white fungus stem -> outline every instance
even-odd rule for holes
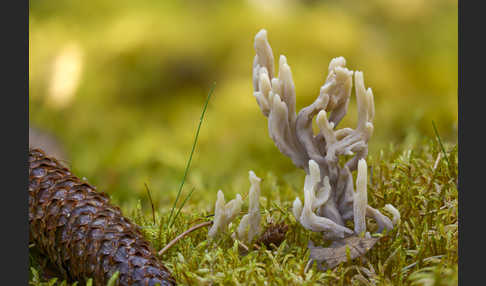
[[[366,231],[366,208],[368,204],[367,195],[367,165],[365,160],[361,159],[358,163],[358,173],[356,183],[356,188],[357,190],[354,196],[353,206],[354,214],[354,230],[356,234],[360,234]]]

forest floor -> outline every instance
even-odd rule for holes
[[[223,235],[213,240],[208,239],[206,227],[196,230],[177,242],[161,258],[181,285],[382,285],[458,285],[458,232],[457,145],[447,145],[443,150],[437,140],[427,140],[414,148],[403,150],[384,150],[374,157],[368,156],[369,179],[368,186],[368,199],[371,206],[382,210],[385,204],[392,203],[401,213],[401,222],[390,232],[385,234],[365,256],[344,263],[323,273],[314,266],[304,273],[310,255],[307,246],[309,239],[319,245],[325,245],[318,233],[313,233],[303,228],[292,215],[291,207],[297,193],[290,184],[283,182],[273,173],[258,174],[263,179],[261,192],[260,203],[264,225],[283,222],[289,226],[284,242],[278,247],[253,249],[245,255],[241,255],[238,243],[231,236],[248,206],[246,198],[248,193],[242,193],[245,202],[242,212]],[[152,211],[150,204],[143,204],[139,199],[131,206],[121,207],[124,214],[141,226],[146,237],[158,251],[178,235],[193,226],[211,220],[213,212],[205,210],[199,211],[190,207],[195,202],[191,198],[170,228],[167,223],[171,211]],[[42,279],[42,270],[37,263],[38,257],[31,256],[31,285],[51,285],[63,279],[53,278],[49,281]],[[377,226],[369,219],[368,228],[372,230]],[[294,185],[304,185],[300,178]],[[227,200],[234,198],[227,195]]]

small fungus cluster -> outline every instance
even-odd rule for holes
[[[317,99],[310,105],[302,109],[296,114],[295,105],[295,89],[290,68],[284,55],[280,56],[278,78],[275,73],[273,52],[267,40],[266,30],[261,30],[255,37],[255,46],[256,54],[253,65],[253,73],[254,95],[264,116],[268,117],[268,128],[270,136],[280,151],[291,159],[294,164],[306,172],[304,187],[304,205],[297,196],[293,204],[293,213],[297,221],[306,229],[322,233],[325,240],[339,240],[349,236],[366,234],[366,217],[372,217],[378,225],[378,232],[392,229],[395,224],[378,210],[368,205],[367,196],[367,165],[365,159],[368,153],[368,141],[373,131],[374,106],[373,95],[371,88],[366,89],[362,72],[349,70],[343,57],[333,58],[329,64],[327,79],[321,88]],[[353,87],[353,75],[358,112],[358,121],[355,129],[349,128],[335,129],[346,114]],[[319,132],[315,135],[312,127],[312,121],[315,116]],[[396,224],[399,214],[393,206],[388,205],[387,210],[393,210]],[[356,169],[358,173],[355,192],[352,174]],[[345,222],[350,220],[354,222],[354,230],[345,226]],[[339,157],[351,156],[344,164],[340,164]]]
[[[273,51],[268,42],[266,30],[261,30],[256,34],[254,45],[256,52],[253,64],[253,94],[264,116],[268,118],[268,130],[271,138],[281,153],[289,157],[295,166],[304,170],[306,174],[304,185],[304,204],[298,196],[293,203],[292,212],[296,220],[307,230],[322,233],[323,239],[333,241],[330,249],[334,246],[341,246],[355,238],[371,239],[371,235],[367,230],[366,217],[372,218],[378,226],[377,232],[389,231],[400,221],[400,212],[389,203],[383,208],[394,216],[392,220],[368,204],[367,181],[367,168],[368,142],[373,132],[374,102],[372,89],[365,86],[362,72],[349,70],[346,66],[346,61],[342,56],[332,59],[328,67],[328,75],[317,97],[313,103],[296,113],[295,88],[290,68],[284,55],[279,56],[278,77],[275,72]],[[241,220],[234,237],[249,244],[260,231],[260,216],[258,202],[260,191],[260,179],[250,170],[250,203],[249,212]],[[212,238],[219,232],[225,230],[241,209],[242,202],[241,195],[225,205],[223,193],[219,190],[215,210],[214,223],[208,234]],[[353,82],[357,101],[358,117],[356,128],[336,128],[346,114],[353,89]],[[312,124],[315,117],[318,133],[314,133]],[[356,189],[353,180],[353,171],[357,171]],[[311,243],[313,253],[322,250]],[[347,221],[353,222],[354,230],[347,226]]]

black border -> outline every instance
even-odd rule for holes
[[[486,111],[481,99],[486,96],[484,87],[482,87],[486,81],[484,77],[485,59],[484,54],[486,47],[483,43],[485,22],[484,10],[479,7],[479,2],[458,0],[459,22],[458,72],[459,76],[458,89],[458,121],[459,177],[458,181],[459,211],[459,244],[458,248],[459,262],[459,285],[480,285],[485,271],[484,257],[486,253],[484,243],[486,239],[482,231],[486,225],[484,221],[486,208],[485,201],[486,156],[484,154],[485,142],[483,137]],[[476,7],[472,6],[477,2]]]
[[[2,158],[7,158],[7,162],[2,161],[1,178],[1,190],[0,209],[2,248],[2,277],[0,281],[2,285],[28,285],[29,277],[29,260],[28,243],[29,239],[28,208],[28,93],[29,83],[28,79],[29,39],[29,1],[10,1],[2,3],[2,15],[0,23],[2,37],[1,52],[2,62],[1,68],[3,72],[1,77],[2,87],[1,115],[2,129]]]

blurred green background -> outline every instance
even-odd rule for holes
[[[375,97],[375,131],[370,143],[370,156],[391,145],[407,148],[415,146],[427,137],[434,137],[432,125],[434,120],[443,141],[457,143],[457,61],[458,33],[457,0],[294,1],[290,0],[200,1],[193,0],[179,1],[148,0],[130,1],[47,1],[31,0],[29,32],[29,122],[57,136],[65,148],[73,171],[112,196],[117,204],[128,207],[138,198],[148,203],[144,183],[148,184],[157,207],[164,211],[172,205],[191,149],[196,129],[206,96],[213,82],[217,83],[206,114],[184,193],[196,188],[187,209],[211,209],[219,188],[229,197],[238,192],[245,193],[248,189],[248,170],[253,169],[262,179],[273,177],[300,190],[304,174],[293,166],[288,158],[280,154],[268,135],[266,118],[262,115],[253,96],[251,71],[254,54],[253,37],[261,28],[265,28],[275,55],[285,54],[292,70],[297,92],[297,109],[310,104],[316,97],[327,75],[327,65],[333,57],[344,56],[350,69],[364,71],[366,86],[372,87]],[[356,102],[353,95],[347,116],[340,126],[353,126],[356,121]]]

